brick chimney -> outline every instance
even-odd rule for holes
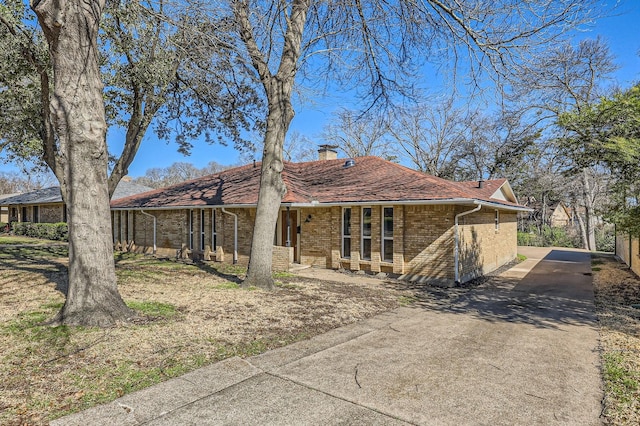
[[[319,160],[333,160],[337,159],[337,151],[336,149],[338,146],[326,144],[321,144],[323,145],[319,145],[318,154],[319,152]]]

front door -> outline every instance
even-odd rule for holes
[[[282,240],[282,246],[289,246],[294,248],[294,261],[298,261],[297,227],[297,211],[292,210],[288,211],[284,210],[286,211],[282,211]]]

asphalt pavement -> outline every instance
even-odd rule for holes
[[[231,358],[94,408],[56,420],[51,425],[405,425],[599,425],[602,394],[596,323],[589,254],[578,250],[521,248],[528,259],[478,288],[442,290],[427,288],[419,302],[328,333],[247,359]],[[324,278],[338,277],[336,272],[312,270],[309,274],[326,274]]]

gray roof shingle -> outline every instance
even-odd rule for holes
[[[19,205],[40,204],[61,203],[62,199],[59,185],[12,196],[4,198],[0,197],[0,205]],[[142,192],[146,192],[152,190],[152,188],[134,183],[130,181],[122,180],[117,186],[112,198],[114,200],[122,198],[129,197]]]

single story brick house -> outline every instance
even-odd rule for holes
[[[4,198],[0,197],[0,208],[6,209],[7,213],[7,222],[57,223],[67,221],[67,212],[63,202],[59,185],[20,194],[15,194]],[[138,193],[150,191],[152,188],[134,183],[129,177],[124,177],[117,186],[114,192],[112,199],[116,199],[130,196]]]
[[[285,162],[282,175],[288,191],[282,201],[274,237],[274,270],[288,270],[294,263],[316,267],[397,274],[405,279],[444,285],[467,281],[496,269],[516,257],[517,212],[529,210],[519,204],[509,184],[505,179],[475,182],[453,182],[431,176],[373,156],[345,160],[336,158],[335,151],[323,148],[319,161],[299,163]],[[165,188],[111,201],[115,249],[228,262],[248,263],[259,188],[260,163],[235,168]]]

